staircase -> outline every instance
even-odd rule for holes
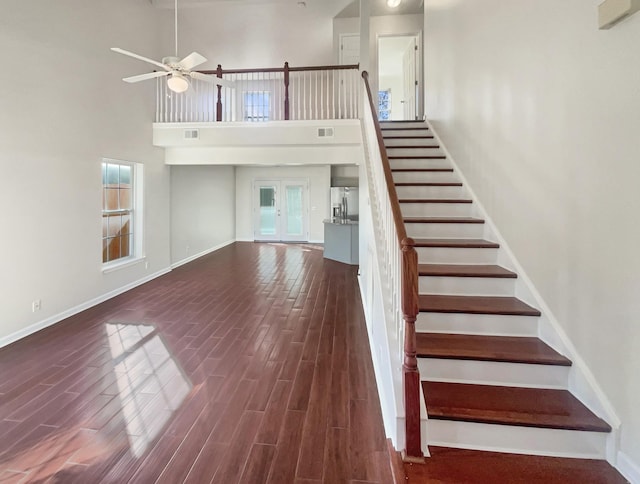
[[[425,439],[428,445],[543,455],[605,459],[610,427],[567,390],[572,362],[539,339],[538,323],[541,311],[514,297],[517,274],[508,268],[498,265],[500,246],[494,241],[460,180],[424,122],[381,122],[381,128],[408,236],[415,239],[419,262],[419,314],[416,322],[418,363],[427,414]]]

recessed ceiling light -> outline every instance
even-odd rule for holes
[[[387,0],[387,5],[392,8],[395,8],[399,6],[401,2],[401,0]]]

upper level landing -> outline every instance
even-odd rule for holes
[[[164,79],[157,80],[156,103],[156,121],[153,126],[153,145],[166,148],[165,160],[167,164],[279,165],[338,164],[359,164],[363,157],[361,128],[359,118],[359,74],[357,65],[339,66],[289,67],[286,62],[283,68],[228,70],[219,69],[208,72],[233,83],[233,87],[225,87],[194,79],[185,93],[175,93],[169,89]]]

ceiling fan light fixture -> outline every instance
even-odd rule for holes
[[[174,73],[167,79],[167,85],[170,90],[177,93],[181,93],[186,91],[189,87],[189,82],[186,77],[179,73]]]
[[[391,8],[395,8],[399,6],[401,2],[401,0],[387,0],[387,5]]]

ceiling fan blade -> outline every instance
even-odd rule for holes
[[[178,65],[185,70],[190,70],[199,65],[200,65],[208,60],[197,52],[193,52],[180,61]]]
[[[224,87],[228,87],[231,88],[235,87],[235,83],[233,81],[229,81],[212,75],[208,75],[198,72],[189,72],[190,76],[195,79],[201,80],[208,83],[220,85]]]
[[[160,62],[147,58],[120,48],[115,47],[111,49],[112,51],[132,57],[155,65],[162,68],[167,71],[171,71],[170,67]]]
[[[123,78],[123,81],[130,83],[134,83],[146,80],[165,76],[170,75],[170,72],[164,71],[155,72],[144,74]]]

